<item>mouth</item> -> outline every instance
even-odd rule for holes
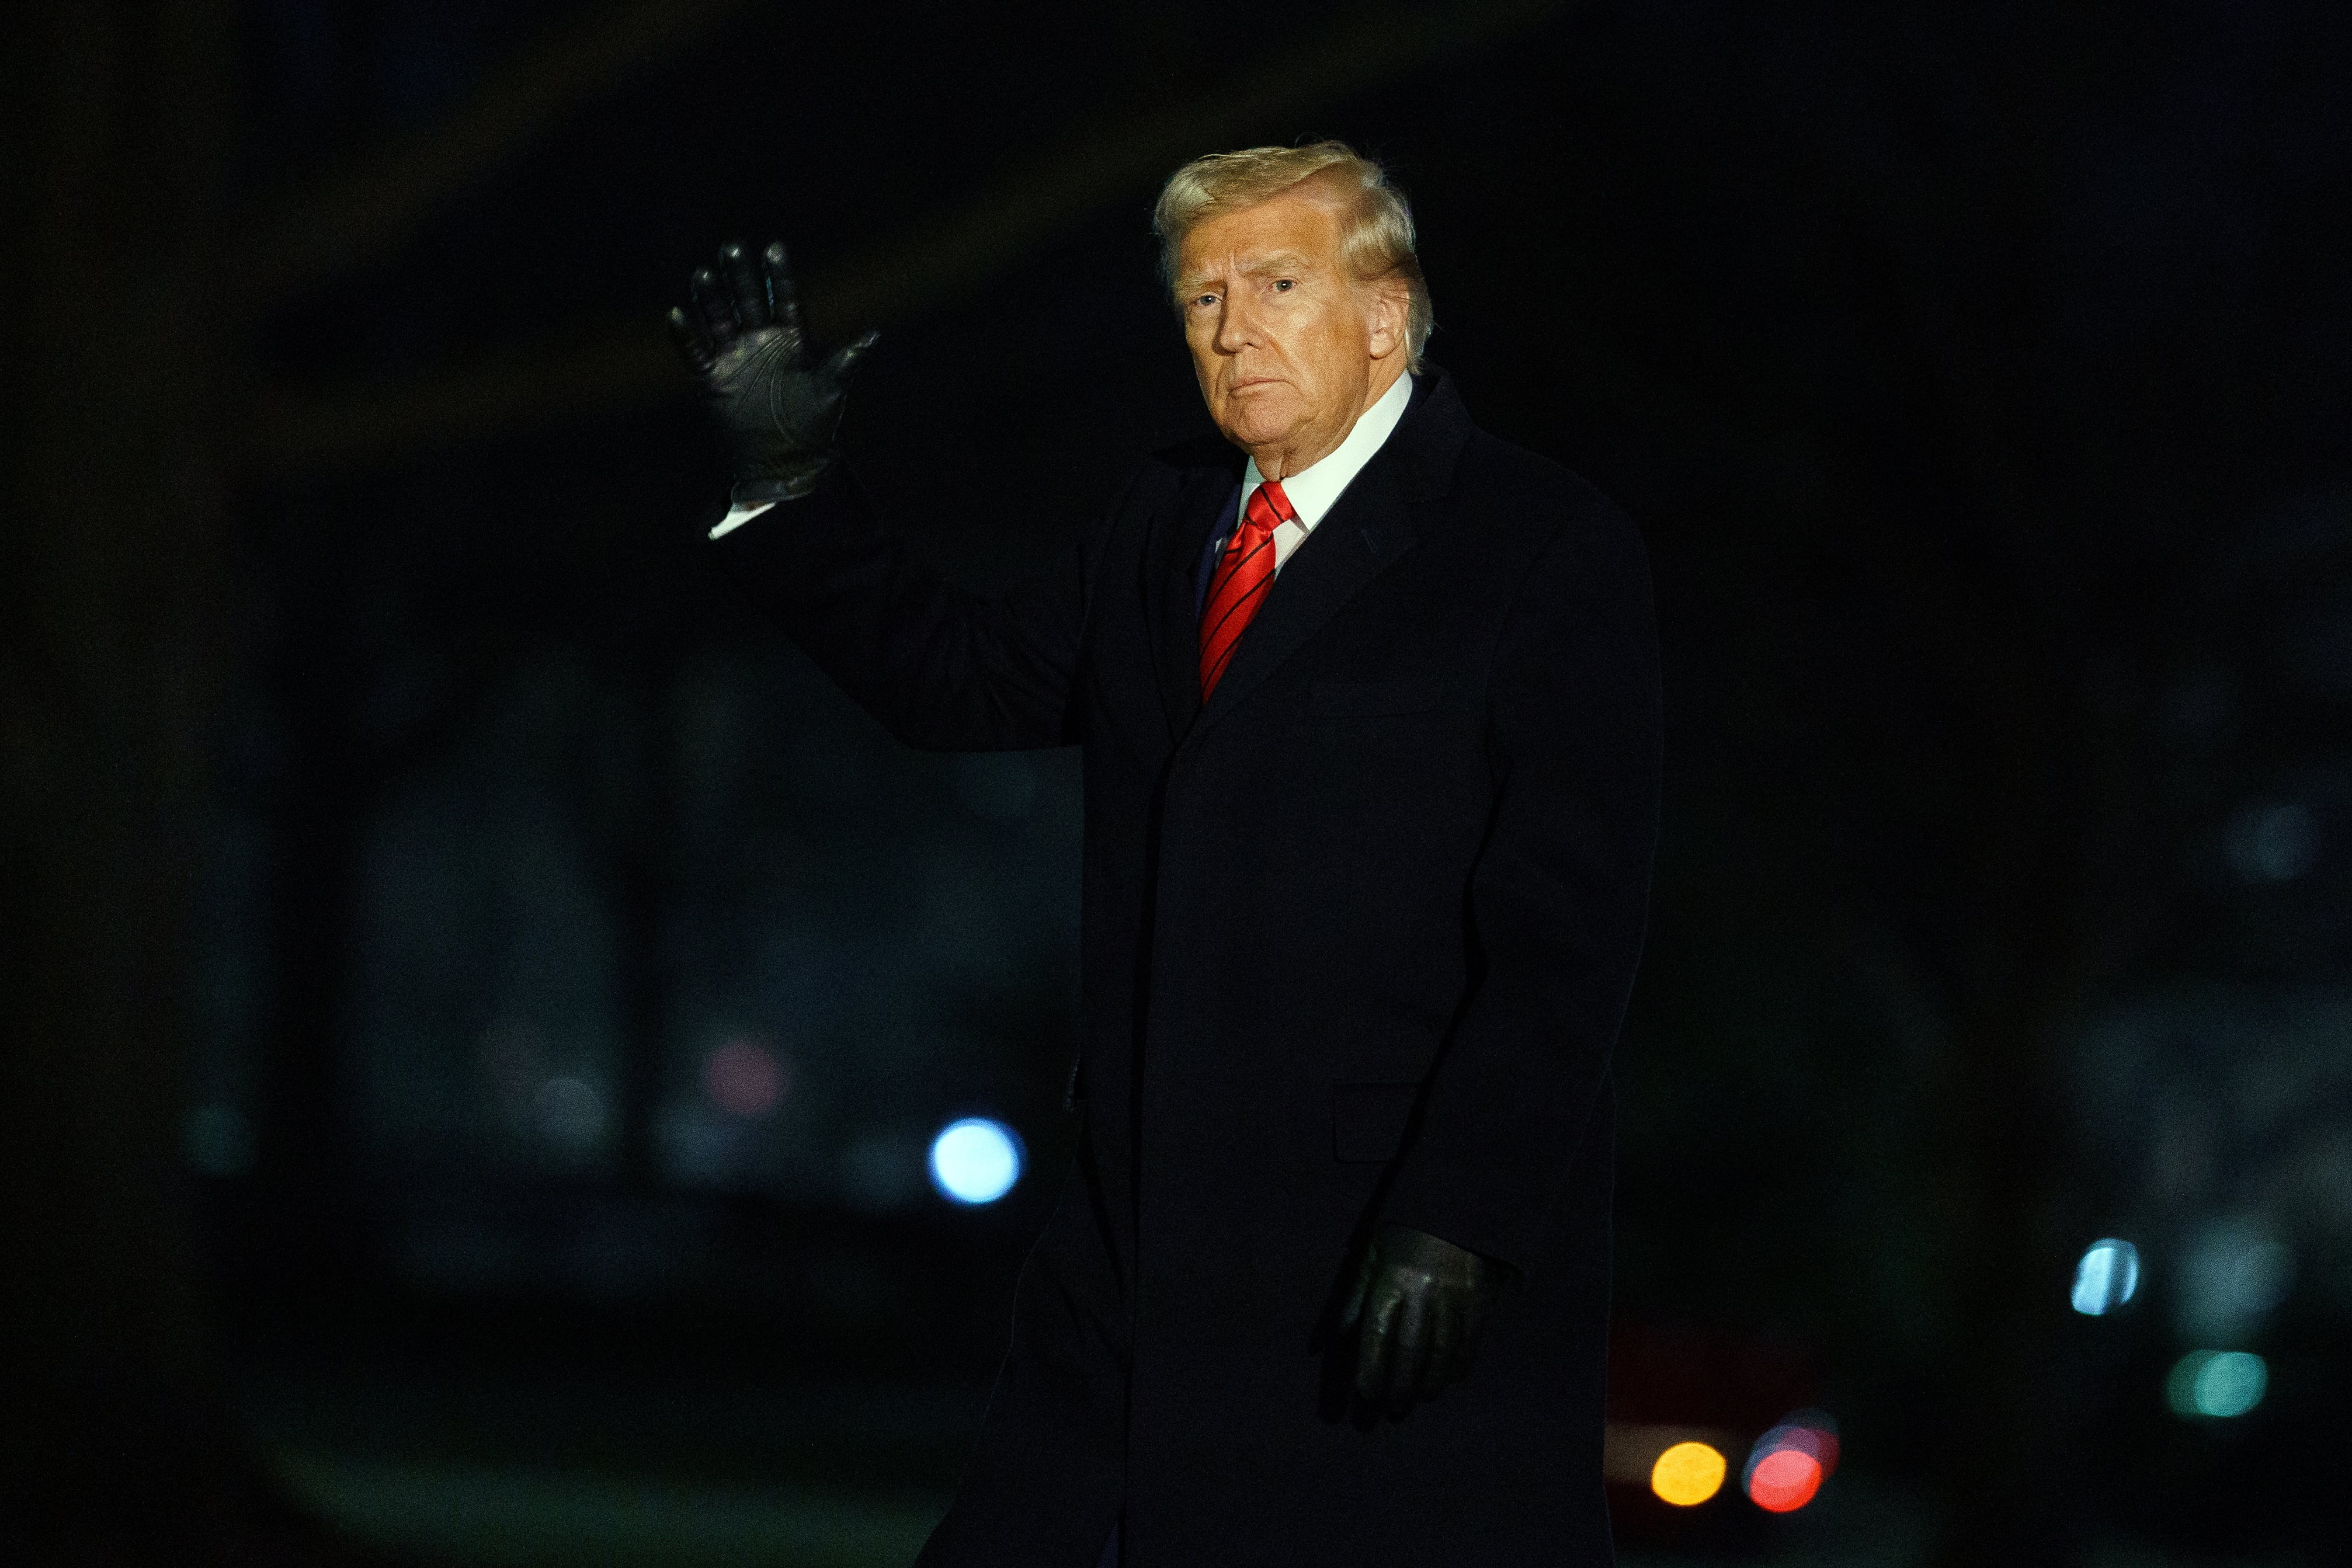
[[[1243,379],[1230,383],[1229,391],[1237,392],[1253,387],[1278,384],[1279,378],[1262,376]]]

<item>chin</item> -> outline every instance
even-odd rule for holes
[[[1243,392],[1229,400],[1220,423],[1228,439],[1240,445],[1251,447],[1277,443],[1296,430],[1303,421],[1303,413],[1293,395],[1270,397]]]

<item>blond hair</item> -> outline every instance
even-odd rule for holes
[[[1320,183],[1339,202],[1342,258],[1357,283],[1401,281],[1408,291],[1407,340],[1409,371],[1421,371],[1423,349],[1435,325],[1429,290],[1416,254],[1414,225],[1407,201],[1379,165],[1337,140],[1297,147],[1262,147],[1198,157],[1171,174],[1155,204],[1151,227],[1160,240],[1161,280],[1172,292],[1184,236],[1202,220],[1264,202],[1312,180]]]

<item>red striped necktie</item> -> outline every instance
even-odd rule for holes
[[[1248,498],[1243,520],[1224,549],[1209,584],[1199,634],[1202,693],[1204,705],[1227,665],[1242,634],[1266,597],[1276,569],[1275,530],[1281,522],[1297,520],[1297,514],[1276,480],[1260,484]]]

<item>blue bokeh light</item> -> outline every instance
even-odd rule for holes
[[[932,1140],[928,1165],[933,1184],[943,1196],[962,1205],[982,1205],[998,1200],[1015,1185],[1024,1162],[1021,1141],[1012,1129],[989,1118],[971,1117],[952,1122]]]
[[[2105,1238],[2093,1243],[2083,1255],[2075,1271],[2071,1298],[2074,1310],[2085,1315],[2103,1316],[2129,1301],[2135,1294],[2139,1276],[2139,1257],[2137,1248],[2129,1241]]]

